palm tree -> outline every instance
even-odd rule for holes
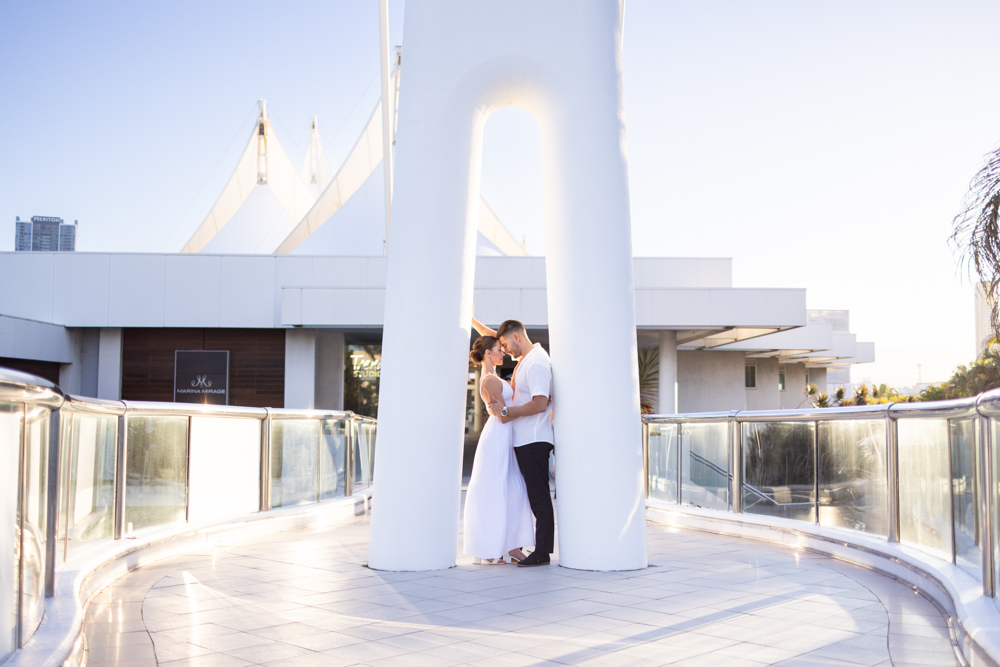
[[[991,297],[991,323],[995,337],[1000,336],[1000,304],[997,297],[1000,286],[1000,146],[986,156],[984,165],[973,178],[963,203],[961,212],[954,218],[951,241],[960,253],[960,265],[965,268],[971,268],[987,286],[987,295]]]
[[[654,411],[654,407],[658,401],[659,377],[659,367],[658,350],[654,348],[644,348],[639,350],[638,359],[638,368],[641,412],[648,415]]]

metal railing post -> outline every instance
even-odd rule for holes
[[[676,435],[676,484],[677,506],[683,505],[683,491],[682,487],[683,477],[683,467],[682,424],[678,421]]]
[[[730,465],[732,472],[732,512],[737,513],[743,513],[742,491],[743,481],[743,464],[742,431],[740,422],[734,417],[729,421],[729,433],[731,457]]]
[[[814,467],[814,524],[820,525],[820,502],[819,447],[818,443],[819,439],[819,421],[812,421],[813,441]]]
[[[45,597],[49,598],[54,597],[54,577],[56,556],[58,520],[59,514],[58,510],[59,504],[58,500],[60,457],[60,409],[56,408],[50,411],[49,422],[48,462],[46,513],[47,515],[46,528],[45,573]]]
[[[186,438],[186,465],[185,488],[185,522],[190,522],[190,488],[191,484],[190,480],[191,462],[191,446],[192,438],[193,416],[187,415]]]
[[[887,541],[899,543],[900,527],[898,456],[898,426],[887,410],[885,418],[886,456],[886,464],[887,484],[886,488],[887,502]]]
[[[979,428],[979,454],[978,459],[980,526],[982,558],[982,572],[983,592],[984,596],[995,596],[996,584],[994,577],[994,561],[995,555],[993,547],[995,537],[993,522],[993,493],[992,436],[990,418],[978,414],[977,421]]]
[[[317,485],[316,498],[317,503],[322,500],[322,483],[323,481],[322,468],[323,431],[323,420],[318,418],[318,424],[317,433],[318,437],[317,442],[317,464],[315,473]]]
[[[949,492],[948,496],[949,506],[951,553],[951,564],[957,563],[957,547],[954,505],[955,500],[954,495],[954,472],[953,449],[952,424],[951,420],[947,420],[947,451],[948,473],[948,488]]]
[[[649,424],[643,420],[641,423],[642,431],[643,464],[644,474],[644,488],[645,496],[648,500],[649,494]]]
[[[353,496],[354,469],[353,471],[353,453],[355,437],[354,430],[356,417],[353,415],[345,420],[346,443],[344,461],[344,493],[345,497]]]
[[[114,539],[118,540],[122,539],[124,533],[126,476],[127,426],[127,413],[118,417],[118,433],[115,471]]]
[[[260,503],[259,508],[262,513],[271,510],[271,447],[270,434],[271,420],[270,409],[266,409],[267,411],[265,417],[260,421],[261,429],[260,437],[261,441],[260,457],[261,455],[260,476]]]
[[[65,531],[63,535],[64,549],[63,548],[64,564],[68,557],[68,549],[71,502],[71,492],[73,473],[73,469],[75,461],[73,445],[73,441],[75,426],[75,420],[73,412],[67,413],[68,421],[68,427],[66,465],[65,485],[66,495],[64,502],[59,503],[65,508]]]

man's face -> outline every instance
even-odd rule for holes
[[[520,336],[516,333],[501,336],[499,339],[501,346],[504,352],[513,358],[519,358],[521,355],[520,342]]]

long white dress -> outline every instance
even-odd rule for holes
[[[531,511],[524,481],[517,463],[512,444],[512,424],[502,423],[496,416],[490,416],[483,429],[476,450],[472,472],[466,495],[464,518],[464,550],[467,555],[479,558],[494,559],[515,548],[534,546],[534,534]],[[502,379],[502,395],[506,405],[511,405],[513,394],[512,386]]]

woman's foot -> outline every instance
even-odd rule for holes
[[[493,565],[497,565],[504,564],[504,559],[502,556],[495,559],[491,559],[479,558],[474,559],[474,564]]]
[[[510,562],[518,563],[526,558],[526,556],[520,548],[515,548],[508,552],[509,563]]]

